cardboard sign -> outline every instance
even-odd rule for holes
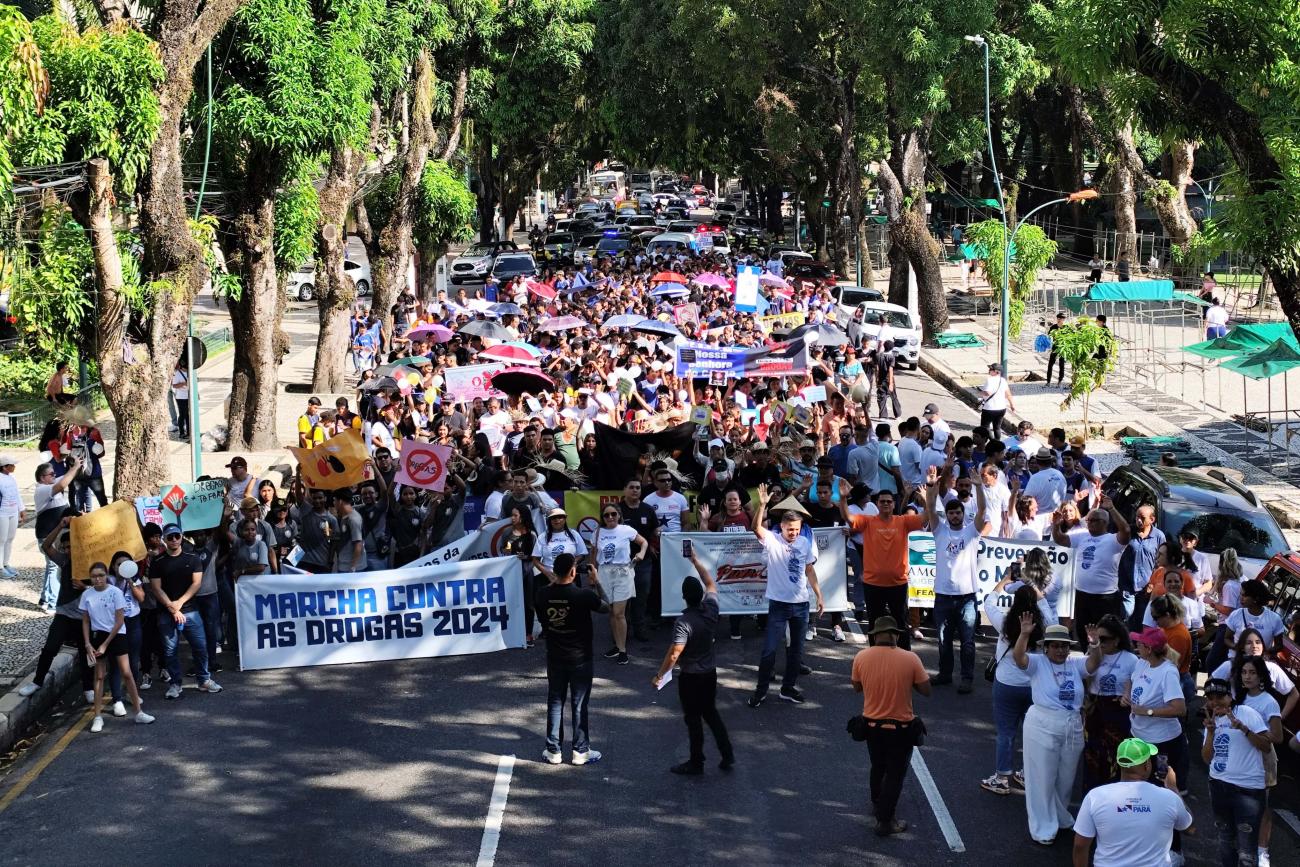
[[[363,470],[369,455],[359,431],[352,429],[337,435],[311,449],[293,448],[288,449],[299,462],[303,483],[308,489],[333,490],[358,485],[364,479]]]
[[[217,527],[221,523],[227,490],[224,479],[211,479],[195,483],[180,483],[163,486],[161,496],[137,498],[134,503],[135,512],[141,524],[154,523],[161,527],[174,523],[179,525],[187,532]]]
[[[692,302],[678,305],[673,308],[674,323],[680,326],[687,324],[698,324],[699,320],[699,309],[697,304]]]
[[[806,388],[802,393],[802,397],[810,404],[827,401],[827,391],[825,385]]]
[[[793,408],[793,417],[796,423],[806,428],[812,419],[812,411],[805,405],[798,405]]]
[[[625,399],[630,397],[635,388],[634,382],[630,379],[622,378],[617,381],[617,391],[621,398]]]
[[[402,443],[399,466],[393,481],[401,484],[441,492],[444,488],[448,473],[448,466],[453,451],[452,447],[422,442],[408,437]]]
[[[710,385],[726,388],[727,382],[727,376],[726,371],[716,370],[711,372],[710,371],[709,380]]]
[[[73,518],[70,525],[70,548],[74,579],[85,580],[89,575],[89,567],[96,562],[108,564],[117,551],[125,551],[135,560],[142,559],[146,553],[144,542],[133,505],[126,501],[117,501],[84,515]]]
[[[690,418],[691,422],[702,427],[706,427],[710,424],[712,417],[712,413],[709,406],[699,405],[692,408]]]

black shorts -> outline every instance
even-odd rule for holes
[[[104,658],[128,655],[128,643],[124,634],[120,630],[108,644]],[[100,648],[109,633],[97,630],[92,632],[91,641],[95,648]]]

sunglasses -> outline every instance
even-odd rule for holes
[[[180,534],[169,534],[164,537],[167,541],[173,540],[180,540],[183,536]]]
[[[610,512],[604,513],[603,517],[619,517],[619,512]]]

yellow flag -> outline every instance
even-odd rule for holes
[[[289,448],[300,464],[303,483],[308,489],[331,490],[358,485],[363,479],[364,464],[369,456],[360,431],[349,429],[310,449]]]

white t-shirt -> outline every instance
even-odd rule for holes
[[[809,602],[809,588],[807,582],[805,567],[817,561],[817,549],[815,544],[807,535],[800,535],[791,543],[787,543],[778,531],[774,532],[769,531],[763,535],[762,540],[766,562],[767,576],[766,598],[794,604]]]
[[[1097,787],[1089,791],[1081,803],[1074,827],[1076,834],[1096,839],[1096,849],[1093,860],[1094,867],[1167,867],[1170,863],[1170,852],[1174,830],[1184,831],[1192,825],[1193,817],[1175,792],[1145,781],[1123,781]]]
[[[172,377],[171,384],[173,395],[176,400],[189,400],[188,379],[184,371],[179,370],[175,370]]]
[[[1131,680],[1134,669],[1139,660],[1136,655],[1128,651],[1121,650],[1103,657],[1101,663],[1089,678],[1088,691],[1092,695],[1117,697],[1123,695],[1125,683]]]
[[[1038,505],[1040,513],[1054,511],[1064,502],[1067,495],[1067,484],[1063,474],[1058,470],[1050,467],[1033,473],[1024,488],[1023,494],[1034,498]]]
[[[986,505],[985,520],[990,524],[992,536],[1000,536],[1002,532],[1003,518],[1010,506],[1010,492],[1006,485],[999,482],[991,486],[983,484],[983,491]]]
[[[643,498],[644,502],[654,510],[658,518],[658,526],[661,533],[682,531],[682,514],[688,511],[690,507],[687,499],[680,492],[672,491],[666,496],[662,496],[656,491]]]
[[[117,610],[123,611],[125,617],[126,602],[121,590],[110,584],[101,592],[92,587],[85,590],[79,600],[78,607],[83,612],[89,612],[91,628],[95,631],[111,632],[115,627]]]
[[[1216,726],[1213,737],[1213,757],[1210,763],[1209,773],[1211,778],[1249,789],[1261,789],[1265,788],[1264,754],[1250,743],[1245,733],[1231,726],[1226,715],[1215,718]],[[1249,732],[1259,734],[1267,731],[1267,725],[1258,712],[1246,705],[1236,705],[1230,711]]]
[[[576,531],[570,530],[549,534],[545,531],[539,533],[534,546],[533,556],[539,558],[547,569],[552,569],[556,558],[561,554],[567,553],[577,557],[587,554],[588,550],[584,541]]]
[[[1220,327],[1226,325],[1229,320],[1229,312],[1222,306],[1216,304],[1207,309],[1205,316],[1205,321],[1208,327]]]
[[[1273,689],[1280,695],[1288,695],[1296,687],[1282,668],[1270,659],[1265,661]],[[1212,672],[1211,677],[1231,681],[1231,661],[1225,661]]]
[[[34,507],[36,512],[40,513],[49,509],[65,509],[69,506],[69,502],[66,487],[55,494],[53,484],[36,484],[34,491]]]
[[[982,390],[990,396],[984,400],[980,409],[991,412],[1004,411],[1008,409],[1008,390],[1007,381],[1001,376],[988,376]]]
[[[1244,700],[1244,704],[1257,712],[1267,725],[1275,717],[1281,718],[1281,707],[1275,698],[1267,692],[1262,691],[1254,696],[1247,695]]]
[[[952,436],[951,428],[946,421],[941,418],[937,418],[931,422],[923,422],[923,424],[929,424],[932,430],[932,441],[935,448],[942,451],[945,448],[948,438]]]
[[[1105,533],[1096,537],[1086,533],[1070,537],[1070,546],[1075,552],[1075,580],[1076,590],[1093,594],[1108,594],[1118,591],[1118,565],[1125,546],[1119,544],[1114,533]]]
[[[1081,709],[1084,696],[1084,681],[1086,674],[1086,659],[1081,656],[1072,656],[1060,665],[1052,664],[1044,654],[1034,653],[1028,656],[1028,668],[1033,704],[1047,709],[1077,711]]]
[[[1182,726],[1181,718],[1172,717],[1146,717],[1146,710],[1163,708],[1171,701],[1184,699],[1177,666],[1168,661],[1163,661],[1153,668],[1146,660],[1138,659],[1131,676],[1132,687],[1129,695],[1132,708],[1131,717],[1131,729],[1133,735],[1154,744],[1162,743],[1178,737]]]
[[[1259,615],[1252,614],[1247,608],[1243,607],[1237,609],[1230,614],[1226,621],[1227,628],[1237,637],[1245,628],[1254,628],[1260,632],[1266,649],[1272,648],[1276,637],[1285,634],[1286,628],[1280,616],[1271,609],[1264,608]],[[1231,649],[1230,656],[1235,656],[1235,649]]]
[[[939,525],[932,533],[936,547],[936,568],[934,586],[934,593],[949,595],[963,595],[975,593],[978,585],[975,560],[980,534],[974,525],[968,523],[959,530],[950,529],[946,516],[941,516]]]
[[[377,421],[365,423],[363,433],[369,451],[372,456],[378,448],[387,448],[391,454],[396,452],[395,443],[391,432],[385,422]],[[378,439],[378,444],[372,441]]]
[[[995,652],[996,665],[995,680],[1009,686],[1025,687],[1030,685],[1030,678],[1028,672],[1019,668],[1015,663],[1009,650],[1011,646],[1002,633],[1007,613],[1008,612],[997,604],[997,594],[990,593],[984,598],[983,609],[986,617],[998,634]]]
[[[1178,598],[1182,608],[1182,622],[1191,630],[1201,629],[1204,624],[1204,604],[1192,597],[1183,596]],[[1143,626],[1153,627],[1157,625],[1151,613],[1149,604],[1143,612]]]
[[[597,565],[627,565],[631,563],[631,545],[638,535],[635,529],[625,524],[620,524],[613,528],[602,527],[597,530],[593,538]]]

